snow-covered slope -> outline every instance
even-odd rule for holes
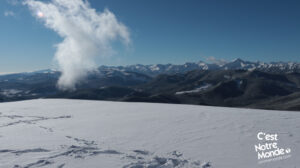
[[[31,168],[35,167],[74,168],[138,168],[147,167],[156,168],[191,167],[238,168],[255,168],[264,167],[275,168],[279,167],[286,168],[294,168],[300,166],[300,113],[294,112],[257,110],[184,105],[155,104],[147,103],[131,103],[52,99],[4,103],[0,104],[0,168],[18,168],[22,167]],[[288,147],[292,150],[288,159],[259,164],[254,146],[258,144],[257,133],[262,131],[268,133],[276,133],[279,137],[278,145],[282,147]]]

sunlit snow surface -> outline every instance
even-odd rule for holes
[[[149,167],[156,168],[191,167],[238,168],[257,168],[261,167],[274,168],[280,167],[285,168],[300,167],[300,113],[296,112],[255,110],[245,109],[198,106],[142,103],[131,103],[53,99],[43,99],[0,104],[0,168],[7,168],[33,168],[37,167],[66,168],[138,168]],[[253,147],[258,143],[256,135],[260,131],[279,134],[279,146],[291,148],[291,157],[287,159],[268,163],[258,164],[257,155]]]

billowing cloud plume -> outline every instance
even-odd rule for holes
[[[130,43],[130,35],[126,26],[119,22],[114,14],[107,9],[105,9],[102,13],[98,13],[95,9],[91,8],[88,2],[84,0],[53,0],[47,3],[45,2],[34,0],[27,0],[23,3],[30,8],[34,16],[43,21],[45,26],[55,31],[58,35],[62,37],[63,41],[57,45],[57,49],[55,54],[55,58],[62,73],[61,77],[59,78],[58,85],[60,89],[70,90],[74,89],[79,82],[84,79],[89,72],[96,70],[95,59],[97,57],[106,57],[113,51],[111,43],[115,40],[121,40],[126,45]]]

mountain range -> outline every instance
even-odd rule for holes
[[[206,63],[201,61],[194,63],[186,63],[182,65],[165,64],[149,65],[109,66],[100,66],[97,72],[90,73],[87,78],[80,83],[75,91],[62,91],[56,88],[57,81],[61,73],[55,70],[43,70],[30,72],[2,75],[0,77],[0,102],[42,98],[62,98],[81,99],[142,102],[150,102],[205,105],[216,106],[255,108],[289,110],[300,110],[300,64],[295,62],[276,62],[268,63],[244,61],[239,58],[230,62],[223,64]]]
[[[256,70],[275,73],[278,72],[300,72],[300,63],[296,62],[272,62],[268,63],[262,62],[256,61],[258,62],[245,61],[239,58],[232,61],[223,64],[217,63],[206,63],[202,61],[196,62],[189,62],[181,65],[167,64],[142,65],[140,64],[124,66],[103,66],[99,67],[99,70],[110,70],[112,69],[122,71],[128,71],[142,73],[151,76],[155,76],[161,74],[165,74],[184,73],[193,70],[235,70],[239,69],[248,70]]]

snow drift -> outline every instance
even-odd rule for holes
[[[216,167],[271,168],[277,167],[292,168],[297,167],[300,163],[298,157],[300,153],[300,113],[294,112],[245,109],[198,106],[143,103],[131,103],[54,99],[39,100],[5,103],[0,104],[0,168],[7,168],[16,167],[29,168],[37,167],[80,168],[84,167],[129,168],[145,167],[152,168],[203,168]],[[258,164],[257,155],[253,146],[257,144],[256,134],[261,131],[279,134],[280,140],[280,145],[285,145],[291,148],[291,158],[267,163]]]

